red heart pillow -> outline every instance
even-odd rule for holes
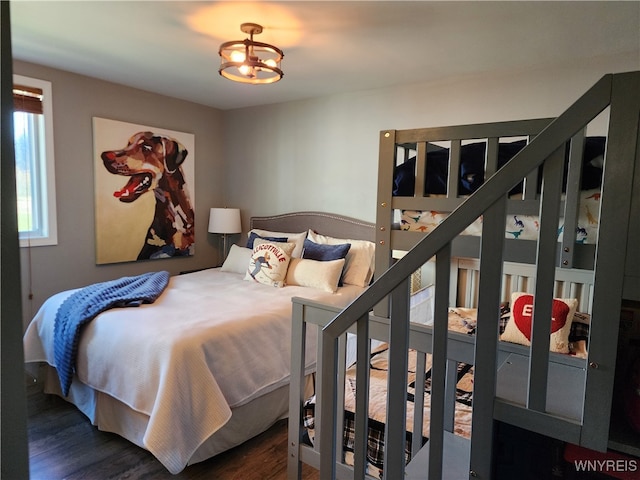
[[[533,310],[534,296],[526,294],[517,298],[512,307],[512,314],[515,322],[519,329],[530,342],[531,339],[532,324],[533,318]],[[551,333],[555,333],[559,330],[566,324],[570,308],[565,302],[557,299],[553,299],[552,312]]]
[[[534,297],[530,294],[517,292],[512,294],[511,309],[511,314],[500,340],[526,345],[530,345],[532,324],[532,320]],[[550,351],[569,354],[568,341],[572,320],[577,307],[577,299],[560,299],[554,298],[552,305],[552,311],[550,345]]]

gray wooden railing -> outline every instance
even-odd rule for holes
[[[555,420],[545,414],[549,352],[549,322],[536,320],[550,318],[555,270],[557,266],[556,243],[565,144],[606,108],[610,106],[608,139],[601,199],[600,227],[594,265],[595,274],[588,370],[586,378],[584,410],[580,436],[582,444],[601,449],[606,447],[618,328],[614,313],[620,309],[633,172],[638,151],[638,123],[640,108],[640,72],[606,75],[449,215],[447,219],[376,280],[366,291],[323,328],[321,360],[324,371],[321,382],[323,412],[320,420],[320,475],[323,480],[336,478],[337,433],[338,397],[338,338],[356,323],[358,334],[356,437],[354,478],[365,478],[368,389],[368,321],[370,311],[383,299],[390,297],[390,328],[389,376],[384,471],[387,479],[402,478],[405,466],[404,444],[405,432],[407,357],[409,338],[409,276],[435,255],[436,263],[435,319],[433,333],[431,430],[429,443],[429,478],[436,479],[442,477],[444,390],[447,356],[447,312],[449,296],[449,269],[452,241],[478,217],[483,216],[477,331],[475,345],[475,373],[471,449],[469,471],[470,478],[491,479],[493,423],[497,408],[495,402],[499,296],[502,270],[507,194],[512,187],[544,163],[543,188],[539,210],[541,228],[537,246],[534,318],[529,366],[528,397],[526,406],[501,405],[501,416],[535,431],[534,424],[548,425]],[[391,130],[388,141],[395,142]]]

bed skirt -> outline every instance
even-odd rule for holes
[[[68,397],[63,396],[55,367],[44,364],[44,393],[58,395],[76,406],[99,430],[115,433],[146,450],[143,440],[149,417],[132,409],[123,403],[106,394],[93,389],[74,378]],[[280,419],[287,418],[289,402],[289,386],[285,385],[244,405],[232,409],[232,416],[226,424],[202,443],[186,464],[191,465],[208,459],[234,447],[264,432]],[[312,376],[308,375],[304,389],[309,396],[313,394]]]

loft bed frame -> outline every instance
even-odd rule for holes
[[[492,478],[494,419],[565,442],[604,452],[612,441],[609,437],[620,311],[623,299],[639,301],[637,262],[638,219],[630,213],[637,208],[640,191],[639,170],[640,72],[606,75],[558,118],[476,125],[381,132],[376,237],[376,281],[342,312],[302,299],[294,299],[289,434],[289,479],[300,478],[301,461],[320,469],[320,478],[368,478],[367,452],[371,339],[389,343],[388,388],[384,437],[384,478],[445,478]],[[585,245],[575,243],[582,147],[587,125],[605,110],[608,115],[608,133],[600,198],[600,214],[595,244]],[[467,198],[459,198],[456,177],[450,173],[446,195],[436,198],[423,195],[423,180],[431,142],[449,141],[449,172],[458,172],[460,146],[468,139],[484,139],[486,144],[485,183]],[[579,297],[579,310],[591,314],[587,359],[549,352],[551,304],[557,294]],[[417,351],[419,359],[431,355],[431,386],[428,443],[412,442],[409,463],[405,451],[407,403],[407,361],[409,349]],[[531,347],[498,341],[499,305],[512,290],[521,290],[524,283],[535,295]],[[316,325],[323,330],[318,340],[314,446],[305,445],[302,425],[304,340],[307,326]],[[352,466],[344,462],[342,444],[345,366],[348,333],[356,333],[357,353],[355,391],[355,428]],[[460,362],[474,365],[473,410],[470,439],[455,435],[452,426],[452,398],[456,398],[453,373]],[[411,276],[430,260],[434,266],[433,325],[411,322]],[[428,234],[398,229],[393,210],[450,212],[441,224]],[[538,215],[539,231],[537,240],[505,240],[506,215],[525,212]],[[416,151],[415,188],[413,196],[393,197],[394,168],[408,158],[407,151]],[[448,310],[456,306],[477,307],[477,328],[473,337],[448,331]],[[497,169],[500,138],[525,137],[528,144],[501,168]],[[481,237],[459,235],[479,217],[483,217]],[[567,144],[569,153],[566,194],[561,193]],[[523,193],[516,201],[507,194],[524,179]],[[637,456],[640,448],[617,442],[615,447]],[[423,416],[415,413],[412,432],[422,432]],[[531,187],[542,165],[542,192]],[[564,238],[557,242],[559,220],[565,221]],[[423,380],[424,363],[418,363],[416,385]],[[397,261],[392,257],[395,250],[408,252]],[[414,401],[419,405],[425,400],[417,391]]]

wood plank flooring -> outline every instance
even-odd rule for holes
[[[267,431],[242,445],[206,461],[188,467],[177,475],[172,475],[149,453],[117,435],[100,431],[90,423],[88,419],[72,405],[55,395],[44,395],[35,386],[28,389],[28,426],[31,480],[107,480],[111,479],[150,480],[201,480],[286,480],[287,454],[287,420],[280,421]],[[319,476],[317,471],[305,465],[303,469],[303,480],[318,480]]]

